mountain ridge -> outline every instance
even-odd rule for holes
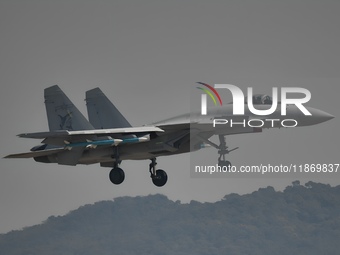
[[[141,197],[124,197],[116,198],[112,201],[102,201],[80,207],[63,216],[51,216],[41,224],[0,235],[0,248],[1,254],[11,255],[28,254],[164,254],[280,254],[336,254],[340,248],[340,243],[337,239],[340,235],[340,186],[332,187],[326,184],[311,182],[302,185],[297,181],[283,191],[276,191],[269,186],[245,195],[231,194],[227,195],[221,200],[213,203],[192,201],[187,204],[182,204],[178,201],[171,201],[166,196],[158,194]]]

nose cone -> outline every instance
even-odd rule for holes
[[[305,126],[309,125],[313,125],[317,124],[330,120],[334,118],[334,116],[328,113],[321,110],[309,107],[307,108],[312,115],[306,116],[304,116],[301,120],[301,125]]]
[[[315,119],[319,120],[320,123],[323,122],[327,121],[334,118],[334,116],[326,112],[316,109],[314,109],[313,113],[312,111],[312,115]]]

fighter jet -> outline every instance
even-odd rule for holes
[[[159,187],[164,186],[168,179],[167,173],[161,169],[157,169],[156,157],[185,153],[197,150],[207,146],[216,148],[218,153],[218,165],[223,166],[231,166],[230,162],[226,159],[226,155],[238,148],[228,150],[226,139],[227,135],[262,132],[263,128],[277,128],[291,126],[305,126],[314,125],[334,118],[334,116],[315,108],[305,107],[312,114],[305,116],[295,104],[287,106],[286,115],[282,117],[280,108],[268,116],[256,116],[246,108],[243,116],[233,116],[233,104],[220,105],[210,109],[206,115],[196,112],[188,113],[148,125],[133,127],[104,94],[98,87],[86,92],[86,101],[89,120],[88,121],[58,86],[58,84],[44,89],[44,96],[49,128],[49,132],[27,133],[17,135],[24,138],[43,139],[40,145],[33,147],[30,152],[9,155],[4,158],[34,158],[35,161],[45,163],[56,163],[62,165],[93,164],[98,163],[103,167],[113,168],[109,173],[109,179],[114,184],[121,184],[125,178],[125,172],[119,167],[123,160],[151,160],[149,167],[152,182]],[[272,98],[267,95],[253,95],[253,102],[257,109],[268,109],[272,102]],[[219,145],[209,139],[215,135],[219,137]]]

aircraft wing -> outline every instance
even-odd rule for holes
[[[74,131],[64,130],[60,130],[48,132],[28,133],[19,134],[18,136],[23,138],[44,139],[43,143],[47,144],[60,145],[68,145],[68,147],[79,146],[83,146],[112,145],[116,145],[120,143],[125,143],[142,142],[148,140],[147,136],[151,133],[158,132],[163,132],[163,130],[157,127],[153,126],[144,126],[140,127],[135,127],[119,128],[107,129],[85,130]]]
[[[69,138],[73,136],[113,136],[119,134],[133,134],[144,133],[159,132],[163,132],[163,130],[157,127],[151,126],[143,126],[141,127],[122,128],[108,129],[86,130],[75,131],[61,130],[48,132],[26,133],[19,134],[18,136],[24,138],[32,138],[36,139],[53,138]]]

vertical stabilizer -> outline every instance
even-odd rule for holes
[[[97,129],[116,128],[131,127],[130,123],[126,119],[105,95],[99,88],[95,88],[86,92],[86,97],[87,109],[90,123]]]
[[[49,127],[50,131],[61,130],[87,130],[94,129],[93,127],[83,115],[75,106],[59,87],[58,85],[54,85],[44,90],[44,95]]]

